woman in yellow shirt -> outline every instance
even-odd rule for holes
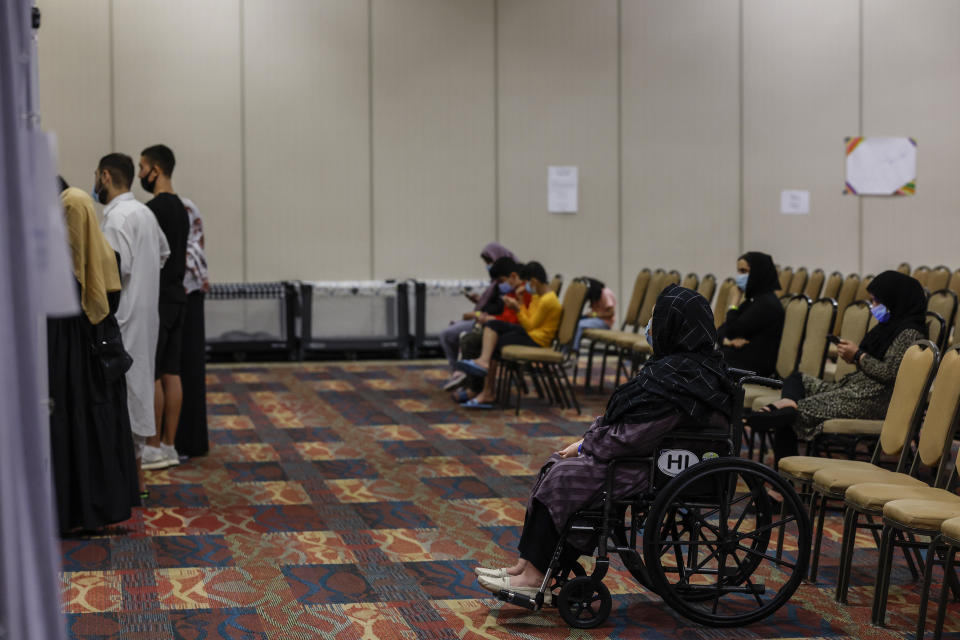
[[[493,320],[486,323],[483,330],[481,355],[473,360],[460,360],[456,365],[457,369],[471,375],[485,377],[484,389],[475,397],[460,405],[466,408],[479,409],[492,409],[494,400],[493,383],[496,376],[496,360],[502,347],[511,345],[548,347],[556,336],[560,321],[562,306],[556,295],[548,288],[546,271],[539,262],[530,262],[522,267],[519,276],[526,281],[525,287],[533,296],[527,306],[521,306],[514,300],[505,298],[504,303],[518,311],[519,324],[512,324]]]

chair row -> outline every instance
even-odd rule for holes
[[[872,622],[878,626],[884,622],[894,551],[899,548],[914,579],[923,571],[924,584],[916,636],[922,639],[933,566],[944,566],[946,578],[937,619],[937,637],[942,627],[947,587],[960,597],[960,584],[952,570],[953,558],[960,544],[960,498],[957,494],[959,457],[950,470],[950,453],[960,416],[960,345],[949,348],[942,357],[933,342],[923,340],[908,348],[901,363],[886,417],[880,424],[879,436],[869,461],[824,457],[820,455],[794,456],[780,460],[779,474],[802,489],[810,498],[811,516],[816,523],[809,579],[816,581],[827,505],[838,504],[844,509],[844,525],[835,600],[846,604],[858,530],[870,530],[880,549],[873,599]],[[839,436],[826,430],[830,420],[817,440],[830,440]],[[928,542],[917,541],[917,537],[928,538]]]

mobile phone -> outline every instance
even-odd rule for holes
[[[834,344],[838,344],[840,340],[840,338],[835,335],[829,333],[826,337],[829,342]]]

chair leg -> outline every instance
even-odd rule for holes
[[[940,640],[942,633],[946,612],[946,606],[948,594],[948,581],[945,579],[941,591],[934,633],[934,640]],[[945,575],[953,575],[953,567],[956,548],[951,545],[947,551],[944,566],[944,571]],[[918,635],[917,640],[922,640],[922,637]]]
[[[822,495],[821,497],[814,542],[809,578],[811,583],[815,583],[817,578],[819,563],[819,559],[821,548],[826,510],[828,500],[826,496]]]
[[[564,380],[561,376],[560,373],[563,369],[562,365],[547,365],[551,372],[552,377],[555,379],[562,402],[560,403],[564,409],[572,408],[572,401],[571,401],[567,391],[567,385],[564,384]]]
[[[919,555],[919,551],[904,544],[901,548],[904,555],[905,560],[912,577],[913,582],[918,580],[923,569],[924,563],[922,559]],[[903,533],[898,532],[897,537],[902,540],[912,542],[916,541],[911,534],[907,533],[905,537]]]
[[[847,604],[849,580],[852,569],[852,559],[855,548],[855,541],[859,514],[855,509],[848,507],[845,510],[841,552],[838,571],[835,599],[838,603]]]
[[[893,527],[885,524],[881,537],[880,555],[875,583],[871,622],[876,626],[883,626],[885,619],[886,606],[892,562],[893,544]]]
[[[591,342],[587,357],[588,357],[585,374],[585,387],[584,385],[585,393],[589,391],[591,380],[592,379],[593,359],[597,344],[596,342]]]
[[[602,394],[605,381],[605,375],[608,357],[610,350],[610,344],[604,344],[604,348],[601,367],[601,371],[598,380],[598,392]]]
[[[938,550],[938,539],[933,537],[927,551],[927,560],[924,572],[924,577],[919,607],[916,634],[916,640],[922,640],[925,633],[925,628],[927,612],[927,607],[932,579],[934,560]],[[947,552],[949,553],[953,550],[948,548]]]
[[[581,413],[581,408],[575,394],[574,384],[568,378],[564,369],[560,366],[558,368],[562,377],[562,383],[566,385],[572,403],[576,410],[579,416]]]

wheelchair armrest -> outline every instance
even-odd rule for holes
[[[783,381],[771,378],[755,375],[748,375],[740,379],[739,384],[742,386],[749,383],[767,387],[774,389],[781,389],[783,386]]]

